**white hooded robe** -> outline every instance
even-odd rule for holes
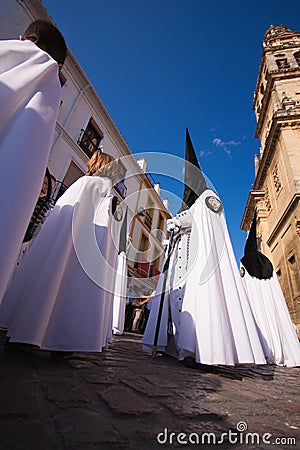
[[[8,328],[9,342],[18,342],[36,345],[42,349],[61,351],[96,352],[102,350],[112,338],[112,318],[117,256],[116,239],[112,238],[111,224],[114,219],[111,210],[112,191],[110,179],[96,176],[82,176],[59,199],[32,246],[28,254],[7,291],[0,308],[0,326]]]
[[[49,156],[61,95],[61,88],[58,75],[58,65],[56,61],[30,41],[9,40],[0,42],[0,191],[0,209],[1,213],[0,224],[1,243],[0,248],[0,303],[5,291],[20,250],[21,244],[41,189]]]
[[[291,367],[296,366],[300,366],[300,344],[293,324],[275,271],[273,271],[272,277],[268,279],[259,279],[249,274],[245,267],[241,265],[243,275],[242,280],[247,292],[250,303],[258,328],[260,337],[266,358],[269,363]]]
[[[127,293],[127,282],[128,278],[127,274],[128,270],[127,266],[126,253],[123,251],[118,254],[117,269],[116,280],[114,297],[113,302],[113,324],[112,322],[113,330],[113,334],[119,335],[123,334],[125,321],[125,316]]]
[[[210,365],[267,364],[266,362],[256,326],[246,293],[242,284],[232,247],[223,210],[217,212],[207,206],[206,199],[213,198],[220,202],[214,191],[206,189],[191,207],[189,211],[193,217],[190,236],[185,237],[186,245],[179,239],[176,243],[168,273],[168,279],[158,336],[157,349],[174,355],[177,351],[177,358],[182,359],[191,354],[198,363]],[[144,349],[154,348],[158,313],[164,274],[160,278],[143,340]],[[167,331],[168,327],[169,306],[172,314],[173,337],[169,343]],[[176,216],[184,219],[186,211]]]

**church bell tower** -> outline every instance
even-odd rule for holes
[[[263,44],[263,48],[253,104],[257,122],[255,137],[259,138],[261,145],[259,155],[255,155],[255,180],[249,195],[241,225],[241,229],[249,231],[254,212],[257,211],[257,227],[260,249],[272,262],[282,288],[293,321],[300,329],[300,239],[295,230],[296,222],[300,220],[300,33],[290,30],[284,25],[276,26],[272,25],[266,32]]]

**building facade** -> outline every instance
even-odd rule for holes
[[[254,212],[257,211],[257,226],[260,249],[272,262],[284,294],[293,321],[300,329],[300,240],[295,231],[296,220],[300,220],[300,32],[291,31],[284,25],[270,27],[267,31],[263,43],[263,48],[253,105],[257,121],[255,137],[259,138],[261,144],[260,155],[255,157],[255,180],[246,205],[241,225],[241,229],[249,231]]]
[[[55,176],[57,182],[54,194],[54,200],[58,198],[70,185],[86,172],[86,164],[95,150],[103,146],[103,151],[117,158],[119,162],[119,182],[114,189],[121,209],[128,212],[128,248],[129,276],[132,280],[132,285],[142,293],[147,293],[155,288],[157,279],[153,274],[157,275],[162,270],[164,247],[163,242],[166,232],[166,219],[171,216],[166,205],[146,170],[140,166],[89,80],[69,47],[68,54],[61,75],[62,97],[48,164],[49,171]],[[24,32],[29,23],[37,19],[53,21],[40,0],[6,0],[0,7],[0,39],[18,39]],[[141,269],[142,265],[135,265],[141,253],[148,267],[147,271]],[[143,209],[145,217],[151,216],[152,221],[146,220],[140,215]],[[148,243],[145,249],[145,238]],[[160,231],[155,231],[157,225]]]
[[[135,194],[126,200],[133,202],[132,208],[138,213],[134,215],[130,225],[129,234],[128,263],[128,271],[129,279],[132,285],[138,286],[142,284],[149,289],[149,292],[155,288],[164,262],[166,234],[166,224],[169,217],[167,200],[162,200],[160,196],[160,186],[152,181],[150,176],[140,178],[140,185]],[[137,161],[142,171],[146,173],[146,159]],[[159,199],[163,203],[159,204]]]

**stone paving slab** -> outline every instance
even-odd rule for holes
[[[226,368],[200,367],[189,360],[185,365],[163,354],[154,358],[142,351],[141,336],[128,333],[114,337],[110,346],[101,353],[76,354],[65,360],[50,360],[48,352],[35,351],[31,354],[5,354],[1,348],[5,341],[5,335],[0,333],[0,450],[108,450],[121,449],[136,450],[213,448],[220,449],[279,449],[300,448],[299,368],[287,368],[264,366],[256,368]],[[262,436],[271,435],[270,444],[262,442]],[[250,440],[260,438],[259,444]],[[295,444],[286,440],[297,439]],[[281,443],[275,443],[275,439],[281,439]]]
[[[116,414],[133,415],[138,415],[154,413],[157,409],[156,405],[155,405],[135,394],[132,390],[122,386],[111,386],[104,391],[99,394],[102,399],[106,401],[111,410]]]
[[[170,396],[170,392],[168,388],[164,388],[157,385],[155,386],[146,381],[133,379],[131,380],[124,380],[123,383],[134,391],[136,391],[148,397],[158,397],[160,398],[164,397],[168,397]]]

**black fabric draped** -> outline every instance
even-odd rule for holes
[[[185,159],[185,175],[184,179],[185,185],[182,203],[182,205],[179,211],[180,212],[190,208],[194,204],[197,199],[207,188],[206,182],[198,162],[193,146],[189,133],[188,129],[186,129],[186,136]]]
[[[257,220],[255,211],[254,216],[249,233],[245,246],[244,255],[241,259],[242,263],[250,275],[259,279],[268,279],[272,277],[273,273],[273,266],[271,262],[265,255],[258,251],[256,232],[256,222]]]

